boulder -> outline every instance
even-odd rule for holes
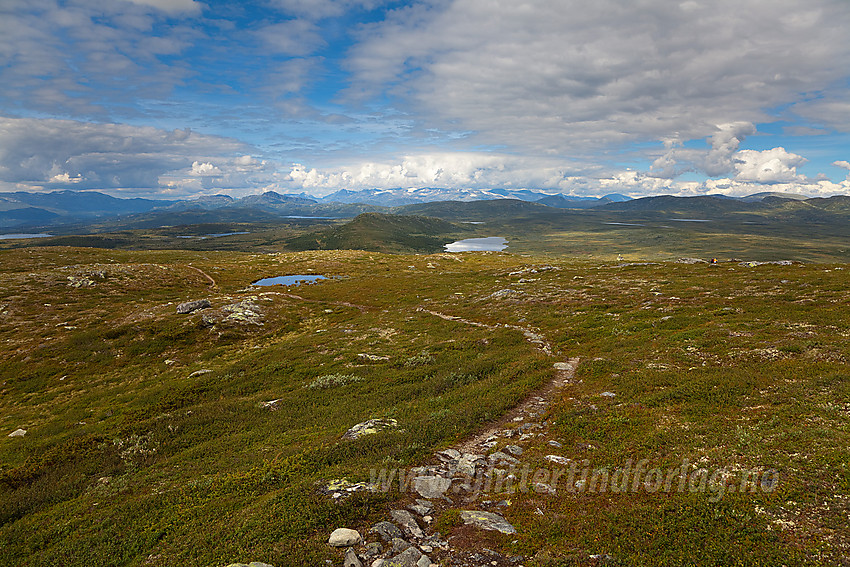
[[[478,511],[470,511],[466,510],[461,512],[461,517],[465,524],[475,526],[482,529],[501,532],[507,534],[515,534],[516,530],[505,518],[498,514],[490,512]]]
[[[328,542],[331,546],[338,547],[350,547],[359,544],[362,540],[361,534],[355,530],[344,528],[337,528],[331,535]]]
[[[188,314],[198,310],[209,308],[211,307],[211,302],[207,299],[203,299],[201,300],[197,300],[181,303],[177,306],[177,314]]]

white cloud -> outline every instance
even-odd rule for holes
[[[832,165],[850,170],[850,162],[849,162],[845,160],[840,160],[839,161],[835,161]]]
[[[202,4],[194,0],[128,0],[133,3],[153,7],[172,14],[187,12],[196,13],[200,12],[202,8]]]
[[[203,177],[204,176],[219,176],[223,173],[219,168],[208,162],[206,163],[202,163],[198,161],[193,161],[191,169],[191,175]]]
[[[735,153],[735,168],[737,172],[735,179],[739,181],[746,181],[771,184],[780,183],[787,183],[804,180],[804,176],[797,173],[796,168],[807,162],[802,156],[788,152],[782,146],[763,151],[745,150]]]
[[[275,53],[292,56],[301,56],[308,55],[326,44],[319,33],[319,29],[315,24],[304,19],[294,19],[266,26],[256,32],[267,47]]]
[[[456,0],[452,2],[419,3],[393,12],[386,20],[363,29],[362,41],[353,48],[350,65],[357,78],[349,94],[367,96],[377,91],[390,95],[399,106],[422,117],[431,127],[472,132],[470,142],[552,155],[589,155],[623,141],[671,139],[686,141],[715,134],[715,124],[760,123],[770,118],[764,109],[799,100],[801,92],[824,88],[848,72],[840,67],[850,56],[850,40],[839,22],[849,20],[846,5],[832,0],[815,0],[802,4],[794,0],[720,0],[709,3],[624,2],[605,0],[589,3],[578,0]],[[716,172],[730,168],[728,148],[720,146],[715,160],[707,163]]]

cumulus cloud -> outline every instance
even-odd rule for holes
[[[805,177],[797,173],[796,168],[804,164],[807,160],[799,155],[787,152],[783,147],[777,147],[765,151],[745,150],[740,151],[735,154],[735,168],[737,172],[735,179],[741,181],[747,181],[770,184],[803,181]]]
[[[574,190],[574,178],[585,172],[580,164],[567,165],[563,160],[548,158],[533,158],[512,156],[503,154],[467,152],[433,152],[405,156],[395,160],[379,161],[365,161],[348,165],[323,168],[307,167],[301,164],[294,164],[282,181],[286,187],[297,192],[303,190],[319,195],[329,193],[338,189],[432,187],[467,188],[481,189],[499,187],[524,188],[543,188],[568,192]]]
[[[204,176],[220,176],[222,173],[222,171],[211,163],[202,163],[198,161],[193,161],[191,169],[191,175],[203,177]]]

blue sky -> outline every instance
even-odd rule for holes
[[[405,187],[524,188],[578,195],[729,194],[781,191],[821,196],[850,193],[850,4],[845,0],[601,0],[591,3],[578,0],[259,0],[236,2],[177,0],[1,0],[0,5],[0,191],[100,190],[118,196],[181,197],[221,193],[238,196],[270,190],[321,195],[339,190]]]

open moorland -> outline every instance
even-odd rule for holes
[[[704,243],[669,242],[652,250],[623,248],[636,233],[569,255],[539,253],[556,240],[519,238],[513,253],[410,254],[333,250],[285,251],[307,232],[301,229],[269,243],[242,242],[246,250],[134,250],[43,246],[11,240],[0,254],[0,424],[0,563],[7,565],[214,565],[258,561],[276,565],[343,564],[343,551],[326,544],[334,528],[355,528],[367,540],[353,548],[363,562],[395,557],[405,544],[386,541],[370,527],[390,520],[436,564],[460,565],[847,565],[850,547],[850,382],[845,361],[850,353],[850,279],[839,234],[819,249],[814,237],[779,250],[709,232],[704,223],[687,223],[713,240],[719,264],[656,261],[662,254],[698,256]],[[325,275],[314,285],[258,287],[250,284],[260,278],[290,274]],[[452,480],[443,496],[421,499],[412,477]],[[448,234],[446,225],[422,221],[416,247]],[[497,513],[515,532],[482,529],[474,518]],[[458,236],[511,235],[451,220]],[[799,260],[808,255],[832,258],[832,263],[743,263],[738,260]],[[352,236],[338,223],[309,230],[335,231],[339,248]],[[178,314],[179,303],[207,299],[210,307]],[[346,432],[366,420],[380,420],[362,436]],[[254,234],[181,242],[197,247]],[[579,242],[564,234],[557,246],[567,250]],[[413,527],[397,512],[411,506]]]

